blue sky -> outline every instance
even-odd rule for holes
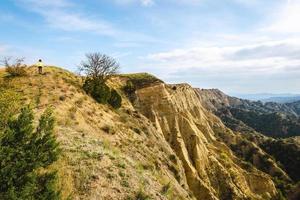
[[[6,56],[25,57],[27,63],[33,63],[41,57],[48,65],[57,65],[73,71],[88,52],[102,52],[116,58],[121,63],[121,72],[148,72],[154,74],[168,83],[176,83],[187,82],[195,87],[206,88],[218,88],[228,93],[300,93],[300,2],[295,0],[85,0],[2,0],[0,6],[0,57]]]

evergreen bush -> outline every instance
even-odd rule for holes
[[[20,96],[15,92],[11,90],[8,90],[0,89],[0,131],[4,129],[7,125],[9,118],[11,117],[19,111],[20,107]]]
[[[51,110],[47,109],[41,117],[38,126],[35,131],[33,124],[34,119],[32,110],[28,107],[21,109],[21,113],[18,118],[9,120],[8,126],[4,130],[0,131],[0,181],[0,199],[12,200],[23,199],[49,199],[54,200],[60,198],[60,194],[55,188],[56,172],[49,172],[45,169],[58,159],[59,153],[58,144],[53,134],[54,124],[54,119]]]

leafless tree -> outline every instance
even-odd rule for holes
[[[120,67],[119,68],[119,63],[113,58],[104,54],[98,53],[88,53],[90,54],[86,54],[86,60],[81,62],[79,69],[82,72],[88,77],[93,79],[96,80],[96,79],[103,83],[107,81],[108,78],[112,75],[117,73]]]
[[[6,72],[10,74],[12,76],[22,76],[26,75],[26,69],[27,65],[25,64],[24,63],[25,58],[19,58],[13,59],[10,57],[4,57],[3,60],[0,61],[5,67],[6,68]]]

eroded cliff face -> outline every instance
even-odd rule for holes
[[[218,133],[222,132],[230,138],[234,138],[234,134],[231,130],[227,129],[219,119],[203,107],[195,91],[188,84],[173,85],[169,85],[162,83],[158,83],[136,90],[136,96],[135,107],[152,122],[167,141],[180,159],[185,171],[186,178],[190,189],[198,199],[212,200],[221,199],[270,199],[275,196],[277,192],[270,176],[250,166],[245,167],[243,162],[234,156],[231,151],[222,140]]]

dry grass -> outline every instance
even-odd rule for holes
[[[188,192],[176,180],[174,175],[168,168],[169,159],[165,155],[173,154],[167,144],[145,118],[140,119],[128,114],[126,110],[132,110],[128,99],[124,100],[124,107],[117,112],[104,105],[98,104],[81,90],[81,78],[67,71],[54,67],[45,67],[43,75],[38,75],[36,69],[31,67],[27,69],[29,74],[27,78],[17,77],[9,80],[9,87],[22,96],[22,104],[31,104],[35,109],[35,114],[40,115],[47,106],[53,107],[56,118],[56,134],[63,152],[62,158],[53,166],[59,173],[59,185],[62,189],[63,199],[122,199],[140,197],[158,197],[158,199],[170,199],[167,194],[162,194],[162,188],[167,187],[165,182],[159,182],[155,173],[155,161],[160,163],[160,175],[166,177],[167,182],[172,184],[172,188],[176,188],[178,195],[186,196]],[[0,81],[3,81],[4,71],[0,69]],[[116,87],[121,87],[121,83],[115,82]],[[169,189],[165,188],[163,193],[168,193]],[[147,191],[146,196],[140,191]],[[124,99],[125,94],[120,93]]]

